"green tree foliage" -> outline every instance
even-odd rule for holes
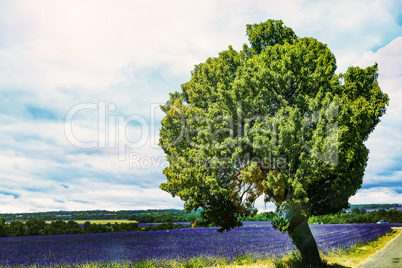
[[[282,21],[270,20],[263,23],[258,24],[246,25],[247,33],[251,47],[259,55],[266,47],[273,46],[277,44],[283,45],[285,43],[293,43],[298,39],[292,29],[284,26]]]
[[[367,211],[363,208],[359,209],[360,208],[352,208],[351,211],[352,214],[356,214],[360,215],[361,214],[365,214],[366,212]]]
[[[71,220],[67,222],[62,220],[54,221],[48,224],[41,219],[31,218],[26,222],[14,221],[8,224],[4,218],[0,221],[0,237],[32,236],[41,235],[77,234],[90,233],[122,232],[144,231],[178,229],[187,228],[191,227],[180,224],[174,225],[171,221],[167,223],[162,223],[155,225],[150,225],[145,228],[139,228],[138,223],[134,222],[120,223],[110,224],[112,223],[102,224],[92,223],[88,221],[84,223],[82,229],[77,222]]]
[[[241,51],[234,50],[231,46],[217,56],[195,66],[190,80],[181,86],[182,91],[170,94],[170,99],[161,107],[165,114],[160,132],[160,143],[170,164],[163,171],[168,180],[159,187],[185,201],[185,209],[189,211],[203,208],[202,216],[206,221],[222,227],[219,231],[228,230],[241,225],[240,218],[257,213],[253,203],[261,196],[276,204],[275,227],[282,231],[287,231],[307,263],[320,266],[318,250],[307,224],[309,216],[336,213],[348,206],[348,198],[360,188],[369,153],[364,143],[379,121],[388,103],[388,96],[381,91],[377,81],[377,64],[365,69],[350,67],[345,74],[335,74],[337,60],[326,45],[313,38],[300,38],[280,21],[270,20],[262,24],[247,25],[247,32],[251,46],[244,45]]]
[[[44,233],[44,231],[47,225],[45,221],[43,220],[39,220],[35,218],[31,218],[25,223],[26,229],[26,235],[31,236],[39,235],[43,235]]]
[[[138,230],[138,223],[120,223],[120,224],[119,228],[121,232],[130,232]]]
[[[16,221],[13,221],[8,225],[7,236],[14,237],[20,236],[24,236],[26,234],[25,230],[26,230],[24,223]]]
[[[273,221],[275,214],[274,212],[262,212],[264,213],[260,213],[254,216],[248,216],[245,218],[241,220],[243,221]]]
[[[6,223],[5,225],[6,219],[4,218],[2,218],[0,224],[0,237],[4,237],[7,236],[7,228]]]
[[[84,227],[83,228],[85,233],[101,233],[112,232],[116,230],[116,227],[110,226],[110,225],[108,226],[100,224],[95,224],[97,223],[92,224],[88,221],[84,223]]]
[[[350,205],[350,207],[351,209],[356,208],[373,209],[383,209],[396,208],[401,207],[401,204],[393,203],[395,204],[364,204]]]
[[[4,214],[0,214],[0,218],[4,218],[8,221],[25,221],[34,218],[44,220],[89,220],[112,219],[128,219],[137,221],[141,223],[164,222],[170,221],[177,222],[190,222],[200,217],[200,212],[190,212],[188,213],[182,210],[174,209],[150,209],[148,210],[133,210],[111,211],[102,210],[84,211],[41,212],[26,213],[10,214],[12,213]],[[64,214],[66,216],[59,217]]]
[[[59,221],[54,221],[49,224],[45,230],[45,234],[48,235],[66,234],[67,234],[66,224],[67,223],[61,220],[57,220]]]

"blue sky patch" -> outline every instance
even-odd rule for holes
[[[38,120],[36,119],[52,120],[56,120],[57,118],[57,117],[52,111],[42,108],[34,106],[29,106],[29,105],[25,108],[27,108],[27,110],[32,117],[33,119]]]
[[[20,195],[18,194],[12,193],[10,192],[0,191],[0,194],[5,195],[11,196],[15,198],[16,199],[20,197]]]

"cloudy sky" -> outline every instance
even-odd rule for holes
[[[96,1],[74,0],[64,1],[46,0],[26,1],[0,0],[0,212],[23,212],[56,210],[182,208],[183,203],[157,188],[165,179],[161,171],[166,164],[162,151],[157,145],[160,122],[162,115],[157,106],[167,100],[169,92],[180,90],[180,84],[189,80],[192,67],[232,45],[238,51],[246,42],[245,25],[280,18],[301,37],[311,36],[328,45],[337,58],[338,72],[345,72],[350,65],[365,67],[378,62],[380,87],[390,96],[390,104],[384,117],[367,142],[370,154],[362,188],[350,199],[351,203],[375,203],[402,202],[402,3],[398,1],[273,1],[226,1],[180,1]]]

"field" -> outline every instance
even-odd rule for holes
[[[125,219],[121,220],[73,220],[79,224],[83,224],[88,221],[92,224],[106,224],[110,223],[111,224],[115,224],[117,222],[118,224],[123,223],[136,223],[136,221],[124,220]],[[46,223],[50,223],[53,221],[46,221]],[[69,220],[65,220],[63,221],[67,221]]]
[[[89,222],[92,224],[106,224],[111,223],[109,224],[114,224],[117,222],[118,224],[123,223],[135,223],[138,221],[127,220],[123,219],[120,219],[116,220],[72,220],[78,223],[79,225],[83,225],[84,223],[88,221]],[[46,223],[49,224],[55,220],[47,220]],[[7,221],[4,223],[8,224],[12,222],[11,221]],[[66,222],[69,220],[64,220],[62,221]],[[23,222],[27,222],[25,221],[20,221]]]
[[[10,237],[0,238],[0,265],[33,265],[78,264],[90,262],[122,262],[129,261],[136,262],[149,259],[153,259],[159,261],[188,259],[200,256],[223,259],[230,262],[244,255],[253,256],[257,258],[279,258],[295,249],[287,234],[283,234],[272,228],[268,222],[249,222],[243,227],[224,233],[217,233],[215,228],[199,228],[162,231],[69,235],[40,236],[30,237]],[[355,244],[373,240],[392,230],[389,226],[373,224],[350,224],[346,225],[312,225],[311,228],[321,252],[329,252],[336,249],[346,249]]]

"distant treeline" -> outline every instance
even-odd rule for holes
[[[138,221],[140,223],[147,223],[166,222],[170,221],[175,222],[192,222],[196,219],[200,219],[200,211],[188,213],[182,210],[174,209],[163,209],[161,210],[133,210],[111,211],[104,210],[86,211],[62,211],[44,212],[8,214],[0,214],[0,219],[4,218],[8,221],[18,220],[19,221],[25,221],[31,218],[45,220],[98,220],[102,219],[106,220],[121,219],[126,219]]]
[[[185,212],[184,210],[172,209],[166,209],[162,210],[136,210],[112,211],[69,211],[47,212],[24,213],[16,214],[0,214],[0,219],[4,218],[8,221],[25,221],[31,218],[34,218],[47,221],[52,220],[103,220],[124,219],[136,221],[139,223],[152,223],[175,222],[194,222],[196,219],[201,220],[201,210],[194,212]],[[271,221],[274,214],[273,212],[264,212],[252,217],[247,217],[242,220],[244,221]]]
[[[35,218],[39,220],[89,220],[112,220],[125,219],[137,221],[139,223],[153,223],[176,222],[195,222],[202,223],[201,216],[201,210],[195,211],[189,213],[178,209],[162,209],[158,210],[132,210],[110,211],[105,210],[85,211],[62,211],[44,212],[8,214],[0,214],[0,219],[3,218],[9,221],[26,221],[31,218]],[[377,218],[373,216],[356,217],[355,215],[363,215],[367,213],[365,209],[386,209],[394,207],[401,207],[401,204],[366,204],[364,205],[350,205],[350,216],[345,216],[349,214],[344,210],[341,216],[330,215],[310,218],[310,222],[324,222],[347,223],[370,222],[375,222]],[[274,212],[264,212],[252,217],[247,217],[242,219],[242,221],[273,221]],[[395,222],[397,221],[402,222],[399,218],[392,217],[387,220]],[[386,217],[381,214],[377,217]]]
[[[258,214],[253,217],[249,216],[241,220],[243,221],[272,221],[275,214],[274,212],[263,212]]]
[[[381,220],[387,220],[391,223],[402,223],[402,212],[398,211],[395,209],[391,209],[387,210],[383,209],[368,212],[362,208],[355,207],[350,211],[353,213],[343,213],[339,214],[310,217],[309,224],[321,223],[326,224],[335,224],[358,223],[375,223]]]
[[[61,220],[54,221],[48,224],[42,219],[31,218],[25,222],[15,221],[9,223],[3,218],[0,223],[0,237],[34,236],[41,235],[50,235],[73,234],[105,233],[112,232],[122,232],[143,231],[164,230],[184,228],[188,228],[190,226],[184,226],[180,224],[176,225],[172,223],[163,223],[153,226],[151,225],[144,228],[140,228],[137,223],[120,223],[110,224],[112,223],[102,224],[90,223],[89,221],[85,222],[82,228],[77,222],[70,220],[66,222]]]
[[[350,209],[356,208],[371,209],[388,209],[392,208],[401,207],[401,204],[396,204],[396,203],[394,204],[364,204],[350,205]]]

